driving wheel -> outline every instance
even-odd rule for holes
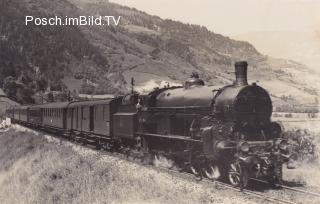
[[[231,185],[235,187],[241,187],[243,188],[247,186],[248,184],[248,174],[246,169],[238,162],[232,162],[229,167],[228,172],[228,179]]]

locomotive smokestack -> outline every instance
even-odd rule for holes
[[[236,80],[235,85],[238,86],[243,86],[248,85],[247,78],[247,69],[248,63],[245,61],[239,61],[235,63],[235,68]]]

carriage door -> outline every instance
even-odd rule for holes
[[[74,129],[74,119],[75,115],[74,117],[75,108],[70,109],[67,111],[70,111],[70,124],[71,126],[70,125],[71,129]]]
[[[67,127],[67,109],[65,108],[63,108],[59,110],[60,112],[60,120],[62,117],[63,124],[62,126],[65,130]]]
[[[94,129],[94,106],[90,106],[90,114],[89,119],[90,119],[89,123],[89,127],[90,131],[93,131]]]

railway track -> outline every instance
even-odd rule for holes
[[[305,195],[304,198],[310,198],[312,197],[316,199],[318,199],[317,202],[318,204],[320,201],[320,194],[319,192],[315,192],[302,189],[288,186],[280,184],[276,184],[275,187],[283,192],[286,192],[286,194],[291,194],[293,198],[294,197],[297,197],[298,194],[303,195]],[[262,180],[256,179],[250,179],[256,182],[261,183],[266,185],[269,183],[267,182]],[[303,200],[302,200],[298,203],[305,203],[305,199]],[[301,200],[301,197],[300,198]]]
[[[242,189],[234,187],[228,184],[224,183],[220,181],[213,181],[209,179],[205,178],[201,181],[204,182],[210,185],[218,185],[225,188],[233,190],[237,192],[240,192],[244,194],[258,198],[262,200],[267,201],[278,203],[291,204],[296,204],[298,203],[287,200],[270,196],[267,195],[263,193],[261,193],[246,189]],[[173,170],[163,169],[165,170],[180,174],[185,174],[186,176],[190,176],[194,177],[194,175],[193,174],[177,172]]]
[[[178,171],[179,170],[174,170],[169,168],[161,167],[157,167],[153,165],[147,165],[137,158],[131,157],[122,153],[118,152],[111,152],[103,150],[97,150],[95,146],[90,145],[84,146],[83,144],[76,142],[72,142],[65,137],[46,132],[39,130],[32,129],[29,127],[22,126],[33,131],[40,132],[63,141],[70,142],[74,144],[80,144],[84,147],[92,150],[97,151],[102,155],[112,156],[133,163],[144,166],[149,169],[158,170],[168,173],[174,176],[185,177],[185,178],[195,180],[195,175],[191,173]],[[271,202],[275,203],[292,204],[298,204],[297,202],[290,200],[283,199],[273,195],[269,195],[268,193],[262,192],[258,192],[253,190],[236,188],[229,184],[220,181],[207,179],[202,177],[201,182],[208,184],[209,186],[213,185],[217,186],[217,185],[223,188],[228,189],[248,195],[262,200]],[[275,186],[282,190],[286,190],[288,191],[301,193],[306,195],[310,195],[319,198],[320,203],[320,193],[304,190],[283,185],[278,184]],[[258,182],[268,184],[268,182],[262,180],[254,179],[250,179]]]

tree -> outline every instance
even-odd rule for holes
[[[3,90],[7,96],[9,98],[13,100],[16,100],[17,85],[14,78],[11,76],[9,76],[4,79],[4,81]]]
[[[52,92],[49,92],[47,95],[47,102],[54,102],[54,96]]]
[[[44,92],[46,89],[48,85],[48,84],[44,77],[40,77],[40,78],[36,80],[37,88],[38,91],[40,91]]]

